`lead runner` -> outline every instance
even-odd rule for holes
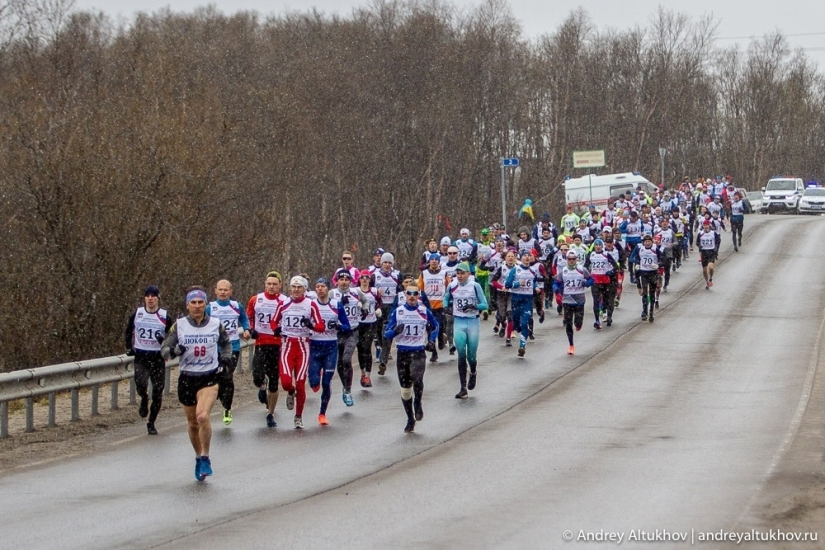
[[[209,454],[212,433],[210,415],[217,398],[219,377],[230,366],[232,359],[232,344],[220,320],[206,314],[207,296],[204,287],[189,287],[186,296],[187,316],[179,318],[169,331],[161,347],[161,355],[167,360],[173,357],[180,357],[178,388],[178,398],[184,408],[190,441],[196,453],[195,476],[198,481],[204,481],[207,476],[213,475]]]

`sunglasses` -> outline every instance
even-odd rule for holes
[[[419,294],[419,292],[417,291],[406,291],[406,295],[411,296],[418,296]]]
[[[350,261],[353,259],[350,257],[342,257],[342,260],[345,261]]]
[[[449,255],[456,255],[459,253],[453,252],[449,253],[447,254]]]

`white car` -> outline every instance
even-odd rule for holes
[[[762,192],[759,191],[747,192],[747,199],[750,204],[752,212],[757,213],[765,213],[764,204],[764,200]]]
[[[811,213],[816,214],[821,213],[825,213],[825,188],[819,187],[809,187],[804,190],[798,204],[797,212],[801,214]]]

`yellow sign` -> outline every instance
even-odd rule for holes
[[[604,150],[596,150],[592,151],[573,151],[573,168],[596,168],[605,166],[605,154]]]

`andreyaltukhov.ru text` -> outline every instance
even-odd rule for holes
[[[754,530],[737,532],[721,530],[711,532],[691,530],[687,531],[671,531],[664,529],[649,530],[639,529],[634,529],[627,532],[607,531],[603,530],[595,531],[580,530],[574,540],[585,542],[589,541],[612,542],[619,544],[626,541],[647,542],[688,542],[692,543],[713,542],[733,542],[739,544],[745,542],[791,542],[818,541],[818,532],[794,532],[770,529],[766,531]]]

